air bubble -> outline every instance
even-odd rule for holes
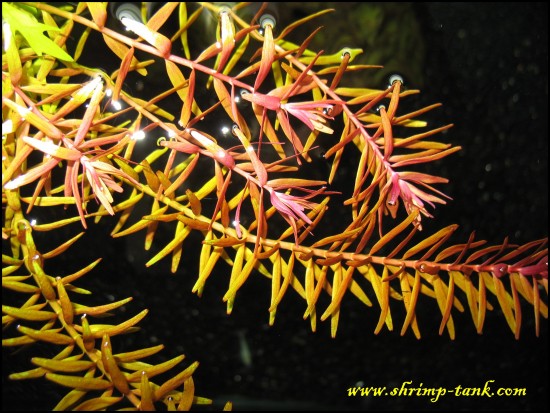
[[[230,8],[226,6],[223,6],[219,8],[218,14],[220,17],[224,14],[229,14],[230,12]]]
[[[142,130],[138,130],[132,134],[131,139],[132,140],[136,141],[143,140],[146,136],[145,132]]]
[[[31,228],[30,227],[28,223],[28,221],[24,220],[22,220],[17,223],[18,231],[22,232],[27,230]]]
[[[44,261],[44,260],[41,254],[37,252],[35,252],[35,254],[27,257],[26,262],[27,267],[32,269],[33,267],[33,263],[35,263],[41,268],[43,267]]]
[[[126,18],[141,23],[141,15],[139,7],[133,3],[128,3],[118,3],[120,4],[116,9],[115,14],[117,18],[121,21]]]
[[[347,47],[346,47],[342,49],[341,58],[342,59],[344,59],[346,57],[351,57],[351,49]]]
[[[262,30],[266,30],[264,29],[269,25],[273,29],[275,28],[276,24],[276,20],[274,16],[270,14],[265,14],[261,16],[259,20],[259,24]]]
[[[376,113],[380,113],[380,112],[382,108],[386,109],[386,106],[384,105],[380,105],[375,109],[376,111]]]
[[[403,86],[404,82],[404,80],[402,76],[399,74],[393,74],[389,77],[388,81],[389,85],[390,88],[395,82],[400,82]]]
[[[112,107],[117,111],[121,110],[122,106],[122,104],[117,100],[113,100],[111,103]]]

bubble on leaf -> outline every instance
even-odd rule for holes
[[[134,3],[119,3],[116,8],[115,13],[116,18],[121,21],[124,19],[129,19],[137,22],[141,22],[141,16],[140,9],[138,5]]]
[[[260,27],[262,31],[269,25],[273,29],[275,28],[276,24],[276,20],[274,16],[270,14],[265,14],[260,17],[259,22]]]
[[[143,140],[146,136],[145,132],[142,130],[138,130],[132,134],[131,139],[135,141]]]
[[[117,111],[121,110],[122,108],[122,104],[117,100],[113,100],[111,103],[112,107]]]
[[[382,105],[377,106],[375,110],[376,110],[376,113],[380,113],[380,112],[382,108],[386,109],[386,106],[382,104]]]
[[[343,59],[347,56],[350,57],[352,56],[351,49],[347,47],[346,47],[342,49],[341,58],[342,59]]]
[[[224,14],[230,14],[230,9],[229,7],[224,5],[225,6],[221,6],[218,12],[218,15],[221,16]]]
[[[403,86],[404,82],[403,76],[402,76],[399,74],[395,73],[391,75],[390,76],[388,79],[389,86],[387,87],[391,87],[395,82],[400,82]]]

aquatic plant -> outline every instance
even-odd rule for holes
[[[336,335],[343,298],[353,295],[366,305],[380,307],[375,333],[394,329],[396,300],[405,308],[399,333],[420,336],[417,308],[433,298],[442,314],[438,332],[455,338],[454,312],[470,312],[477,333],[482,332],[487,311],[497,306],[517,339],[522,325],[521,301],[530,304],[538,336],[541,316],[547,318],[547,239],[516,245],[509,242],[488,246],[473,235],[457,244],[449,240],[458,227],[452,224],[426,236],[423,230],[437,205],[450,200],[440,187],[447,179],[421,171],[423,166],[457,152],[461,148],[431,139],[453,125],[430,126],[423,118],[439,104],[408,110],[408,103],[419,91],[406,89],[400,76],[391,77],[387,87],[379,90],[346,84],[350,72],[368,72],[377,68],[352,63],[361,50],[345,48],[331,55],[309,49],[318,29],[297,45],[288,39],[295,29],[329,12],[321,11],[280,28],[263,6],[244,21],[245,6],[167,4],[153,12],[144,7],[136,20],[126,15],[117,20],[108,19],[113,10],[107,3],[80,3],[73,11],[43,3],[3,4],[3,168],[3,289],[9,293],[3,303],[3,346],[9,348],[41,342],[57,345],[58,352],[45,357],[32,357],[33,369],[11,374],[12,379],[44,378],[71,389],[56,408],[103,409],[125,403],[142,410],[164,405],[184,409],[209,400],[194,396],[193,373],[198,363],[167,376],[183,359],[182,355],[158,364],[141,361],[161,351],[162,345],[116,354],[116,340],[124,333],[133,332],[147,313],[147,309],[124,321],[102,324],[95,320],[127,305],[129,298],[106,304],[83,304],[78,294],[98,295],[75,284],[99,264],[100,258],[79,269],[66,268],[60,273],[49,271],[49,260],[70,255],[90,225],[117,217],[110,235],[116,238],[144,233],[146,250],[157,248],[147,267],[170,257],[171,272],[177,272],[186,256],[184,241],[201,242],[193,289],[200,297],[214,271],[227,275],[227,289],[223,297],[231,314],[239,290],[258,273],[271,281],[269,324],[273,324],[283,297],[292,289],[303,299],[312,330],[317,329],[317,320],[330,320],[332,337]],[[160,90],[146,86],[138,94],[126,87],[126,80],[143,75],[145,86],[156,77],[167,79]],[[215,38],[198,53],[193,38],[205,39],[201,18],[213,18]],[[112,72],[97,66],[96,56],[113,52],[121,62]],[[58,245],[49,245],[55,234],[69,229],[76,235]],[[31,218],[38,208],[50,211],[36,224]],[[319,158],[329,161],[327,171],[319,169]],[[341,177],[344,166],[353,174]]]

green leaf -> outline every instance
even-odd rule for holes
[[[10,27],[13,36],[17,30],[25,39],[33,50],[40,56],[44,53],[65,61],[74,61],[72,57],[68,54],[59,46],[43,33],[45,31],[61,31],[58,28],[38,22],[35,17],[26,11],[12,5],[2,2],[2,18],[7,21]]]

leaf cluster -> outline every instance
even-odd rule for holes
[[[400,76],[393,76],[384,90],[346,86],[346,76],[376,69],[353,62],[362,50],[345,48],[333,54],[309,50],[318,28],[302,42],[293,43],[290,34],[298,27],[331,11],[322,11],[279,28],[274,18],[261,9],[247,21],[241,17],[246,5],[166,3],[150,16],[144,6],[141,21],[126,18],[119,22],[127,31],[112,27],[108,3],[79,3],[69,11],[44,3],[6,4],[5,49],[3,56],[3,239],[10,253],[3,254],[3,287],[26,296],[22,304],[3,306],[3,326],[18,326],[13,337],[3,339],[3,346],[19,346],[41,341],[64,347],[53,359],[34,358],[35,369],[13,375],[13,379],[43,377],[72,389],[57,408],[103,409],[127,399],[134,408],[148,409],[161,402],[169,408],[185,409],[207,400],[194,396],[193,373],[196,363],[157,385],[150,379],[179,365],[183,356],[155,365],[140,360],[161,351],[159,347],[114,354],[110,338],[133,331],[146,311],[118,324],[90,324],[89,317],[106,315],[129,300],[89,307],[74,302],[73,295],[87,292],[73,283],[94,268],[97,261],[68,276],[48,276],[43,261],[67,251],[80,234],[43,255],[34,244],[33,231],[56,231],[116,216],[112,237],[144,235],[146,251],[150,249],[160,228],[173,234],[147,262],[148,267],[170,256],[172,273],[179,269],[185,241],[193,232],[203,238],[193,292],[201,295],[213,270],[229,264],[227,291],[223,297],[231,314],[238,292],[250,276],[260,274],[271,280],[270,324],[287,290],[295,290],[305,301],[305,314],[315,331],[320,297],[326,294],[329,303],[320,314],[320,320],[330,319],[332,336],[336,335],[342,300],[350,293],[366,305],[381,308],[375,334],[385,327],[393,331],[392,301],[401,302],[406,316],[399,331],[421,335],[415,311],[421,298],[434,299],[443,317],[438,332],[456,336],[452,311],[469,311],[478,334],[483,330],[486,311],[496,307],[487,299],[492,293],[515,337],[520,338],[522,300],[532,307],[538,335],[541,316],[547,318],[547,239],[516,246],[505,240],[501,245],[487,246],[472,235],[466,242],[454,244],[449,241],[457,226],[451,225],[427,236],[419,236],[434,207],[450,199],[439,188],[447,179],[422,172],[422,165],[442,160],[461,148],[434,139],[453,125],[431,127],[425,119],[439,104],[409,111],[409,101],[419,91],[406,89]],[[153,88],[140,97],[125,86],[133,78],[148,80],[157,76],[167,80],[159,92]],[[110,72],[84,62],[88,53],[98,53],[98,42],[102,52],[116,56],[119,64]],[[199,52],[194,51],[203,18],[214,18],[216,39]],[[70,211],[70,216],[34,224],[28,218],[34,208]],[[352,183],[339,188],[339,171],[352,162]],[[329,166],[325,175],[314,166],[322,146]],[[21,22],[33,20],[37,15],[43,22],[31,29]]]

